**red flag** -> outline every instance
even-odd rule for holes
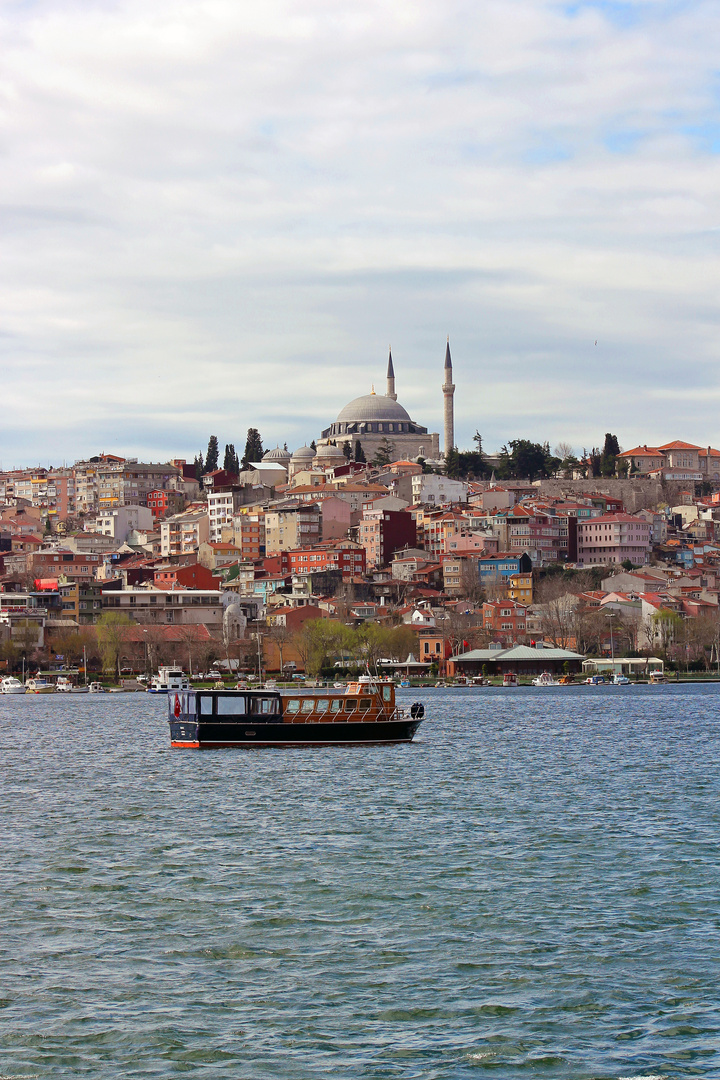
[[[465,648],[469,648],[469,642],[465,641],[463,641],[463,645]]]

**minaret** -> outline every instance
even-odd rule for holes
[[[397,395],[395,391],[395,379],[394,372],[391,349],[390,348],[387,373],[387,391],[386,396],[394,401],[397,401]]]
[[[446,349],[444,369],[445,379],[442,389],[444,397],[444,450],[446,456],[454,446],[454,394],[455,386],[452,381],[452,364],[449,346],[449,336]]]

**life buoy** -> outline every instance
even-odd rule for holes
[[[415,720],[421,720],[424,718],[425,710],[424,706],[421,702],[416,702],[411,705],[410,712],[411,717]]]
[[[180,696],[176,695],[175,699],[174,710],[174,714],[176,718],[180,718],[181,712]]]

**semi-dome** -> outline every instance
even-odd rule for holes
[[[294,462],[301,461],[311,461],[315,456],[316,451],[309,446],[301,446],[293,452],[291,460]]]
[[[263,456],[262,460],[266,462],[276,462],[285,466],[291,459],[291,454],[285,449],[277,447],[267,451]]]
[[[338,415],[336,423],[346,423],[376,421],[410,421],[410,416],[398,402],[389,397],[375,394],[368,394],[359,397],[347,404]]]

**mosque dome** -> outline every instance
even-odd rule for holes
[[[411,418],[404,408],[396,401],[389,397],[375,394],[368,394],[359,397],[347,404],[338,415],[336,423],[349,423],[375,421],[392,421],[409,422]]]
[[[344,460],[344,454],[341,448],[328,444],[320,446],[314,456],[314,459],[319,462],[342,459]]]
[[[309,462],[314,459],[316,451],[309,446],[302,446],[295,450],[291,459],[294,462]]]
[[[277,447],[266,452],[263,456],[262,461],[271,463],[274,462],[284,466],[291,460],[291,455],[287,450]]]

